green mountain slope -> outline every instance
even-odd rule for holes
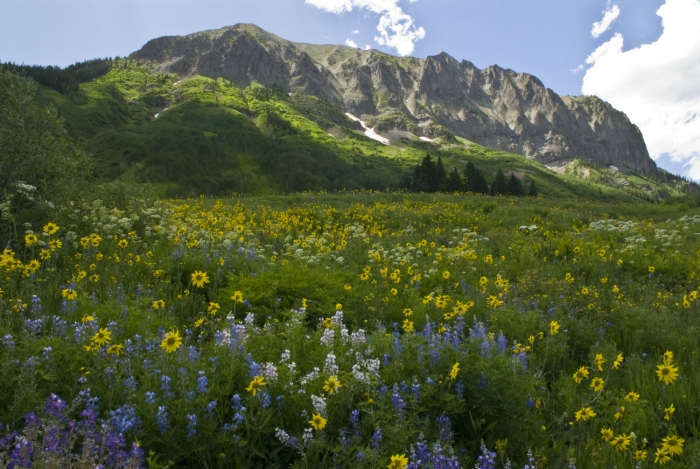
[[[94,159],[97,176],[105,180],[119,179],[151,184],[166,196],[224,195],[234,193],[258,193],[398,188],[401,180],[426,154],[441,158],[448,172],[455,168],[462,174],[469,159],[484,172],[489,184],[499,167],[507,174],[512,171],[527,185],[532,178],[542,196],[628,201],[638,198],[649,200],[680,194],[688,190],[689,184],[662,171],[652,176],[639,173],[614,173],[587,163],[575,162],[559,174],[538,163],[516,154],[488,149],[447,133],[432,142],[421,140],[407,131],[390,131],[391,145],[385,145],[366,137],[359,124],[348,118],[336,104],[305,94],[289,94],[279,89],[254,84],[242,89],[223,79],[216,80],[199,76],[183,78],[173,74],[157,74],[148,64],[122,59],[113,62],[110,71],[98,78],[81,84],[78,91],[65,95],[47,87],[43,88],[42,99],[58,108],[68,132]],[[382,121],[367,123],[382,131]]]

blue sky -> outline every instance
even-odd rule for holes
[[[651,152],[661,165],[700,180],[700,64],[700,39],[700,0],[226,0],[119,0],[0,0],[0,61],[61,66],[90,58],[129,55],[150,39],[165,35],[182,35],[242,22],[253,23],[286,39],[300,42],[365,45],[390,53],[424,57],[444,51],[459,59],[467,59],[481,68],[494,64],[535,75],[558,94],[597,94],[625,112],[642,130]],[[660,66],[648,62],[673,55],[680,47],[682,55]],[[647,74],[652,74],[652,82],[663,91],[650,93]],[[598,25],[595,36],[593,24],[606,18],[610,20]],[[672,38],[687,37],[681,46]],[[663,116],[654,117],[661,108]]]

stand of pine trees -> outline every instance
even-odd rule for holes
[[[443,192],[466,192],[476,194],[523,196],[537,196],[537,191],[534,180],[530,180],[527,190],[520,179],[513,172],[508,179],[499,167],[490,188],[482,171],[475,166],[473,162],[469,161],[466,166],[463,179],[455,167],[448,175],[440,156],[435,162],[430,155],[426,155],[421,162],[414,169],[413,173],[404,175],[402,186],[413,192],[424,192],[428,193]]]
[[[0,71],[5,71],[22,76],[30,77],[42,85],[46,86],[64,95],[77,92],[79,88],[80,83],[84,83],[103,76],[108,73],[114,62],[110,57],[106,59],[95,59],[77,63],[64,68],[56,66],[24,65],[18,65],[11,62],[5,63],[0,63]]]

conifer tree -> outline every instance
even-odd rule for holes
[[[534,180],[531,180],[527,195],[531,197],[537,197],[537,191]]]
[[[496,175],[493,182],[491,186],[491,195],[508,195],[508,184],[504,174],[500,168],[498,168]]]
[[[467,192],[475,193],[474,186],[475,188],[475,174],[477,170],[475,165],[469,160],[466,165],[465,171],[464,176],[465,174],[465,188]]]
[[[466,164],[465,175],[465,191],[477,194],[489,194],[489,189],[488,184],[482,172],[470,161]]]
[[[464,185],[462,180],[455,167],[453,169],[449,175],[445,184],[444,191],[449,193],[455,192],[464,191]]]
[[[447,174],[445,168],[441,159],[439,156],[435,168],[435,175],[434,179],[432,183],[431,192],[439,192],[444,190],[447,179]]]
[[[474,188],[473,192],[477,194],[489,194],[489,187],[485,177],[482,171],[477,168],[475,177],[475,181]]]
[[[521,196],[525,195],[524,193],[524,189],[520,180],[512,171],[510,177],[508,181],[508,194],[515,196]]]

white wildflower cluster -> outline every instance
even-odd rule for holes
[[[700,224],[700,215],[687,216],[687,215],[677,220],[676,225],[680,227],[685,231],[689,230],[692,225]]]
[[[379,373],[380,360],[375,358],[365,359],[358,354],[356,354],[356,363],[352,366],[352,374],[354,378],[366,384],[370,384],[372,377],[377,377]]]
[[[277,381],[278,377],[278,373],[277,369],[274,365],[273,363],[269,362],[267,364],[266,362],[264,369],[263,368],[263,373],[268,382],[273,383]]]
[[[351,342],[353,347],[358,347],[366,343],[366,336],[365,331],[364,329],[360,329],[357,331],[352,333],[350,337]]]
[[[285,363],[289,361],[291,357],[291,353],[290,350],[286,349],[281,355],[280,361],[281,363]]]
[[[527,226],[523,225],[524,226],[519,226],[518,230],[522,233],[525,234],[529,234],[534,232],[538,230],[540,228],[536,225],[531,225]]]
[[[329,353],[325,360],[324,369],[324,373],[331,375],[335,375],[338,373],[339,369],[336,363],[336,357],[333,353]]]
[[[675,230],[656,229],[654,233],[654,237],[662,251],[670,248],[675,247],[681,242],[682,238],[679,231]]]
[[[636,251],[642,248],[644,243],[648,240],[639,234],[635,236],[631,236],[625,239],[625,244],[621,250],[621,252],[627,252]]]
[[[331,321],[331,323],[333,327],[337,327],[339,328],[343,326],[343,323],[344,315],[342,311],[338,311],[332,316]]]
[[[221,330],[217,332],[215,337],[217,346],[229,346],[234,343],[244,347],[248,341],[249,335],[244,325],[238,323],[234,323],[232,315],[227,316],[231,325],[230,329]]]
[[[364,239],[369,236],[363,225],[346,225],[343,230],[347,238],[354,239]]]
[[[276,428],[275,429],[275,436],[278,440],[282,444],[285,446],[289,446],[291,438],[287,432],[278,427]]]
[[[326,329],[323,334],[320,340],[320,342],[324,345],[328,346],[332,346],[334,341],[335,335],[335,331],[332,329]]]
[[[300,385],[303,387],[307,385],[310,382],[316,379],[320,376],[320,370],[318,367],[314,367],[313,371],[312,371],[303,377],[300,381]],[[304,392],[301,389],[300,392]]]
[[[326,415],[326,399],[320,396],[312,395],[311,398],[315,413],[320,414],[324,416]]]
[[[306,316],[306,309],[302,307],[297,310],[295,309],[290,310],[291,315],[290,319],[286,323],[288,329],[294,329],[302,325]]]
[[[397,264],[401,265],[408,264],[413,264],[414,260],[414,251],[417,249],[413,246],[407,247],[397,246],[390,251],[387,257],[389,261],[393,264]]]
[[[306,447],[310,446],[313,441],[314,437],[313,436],[313,432],[312,428],[307,428],[306,430],[305,428],[302,438],[304,447]]]
[[[450,260],[459,259],[476,260],[476,255],[472,245],[473,245],[479,242],[487,242],[490,240],[483,236],[477,234],[467,228],[453,229],[453,236],[448,244],[452,250],[448,250],[447,257]],[[421,257],[423,254],[421,250]]]
[[[636,229],[639,224],[636,222],[625,220],[626,221],[606,219],[608,220],[601,220],[589,223],[589,229],[593,231],[601,231],[612,232],[627,233],[631,232]]]

